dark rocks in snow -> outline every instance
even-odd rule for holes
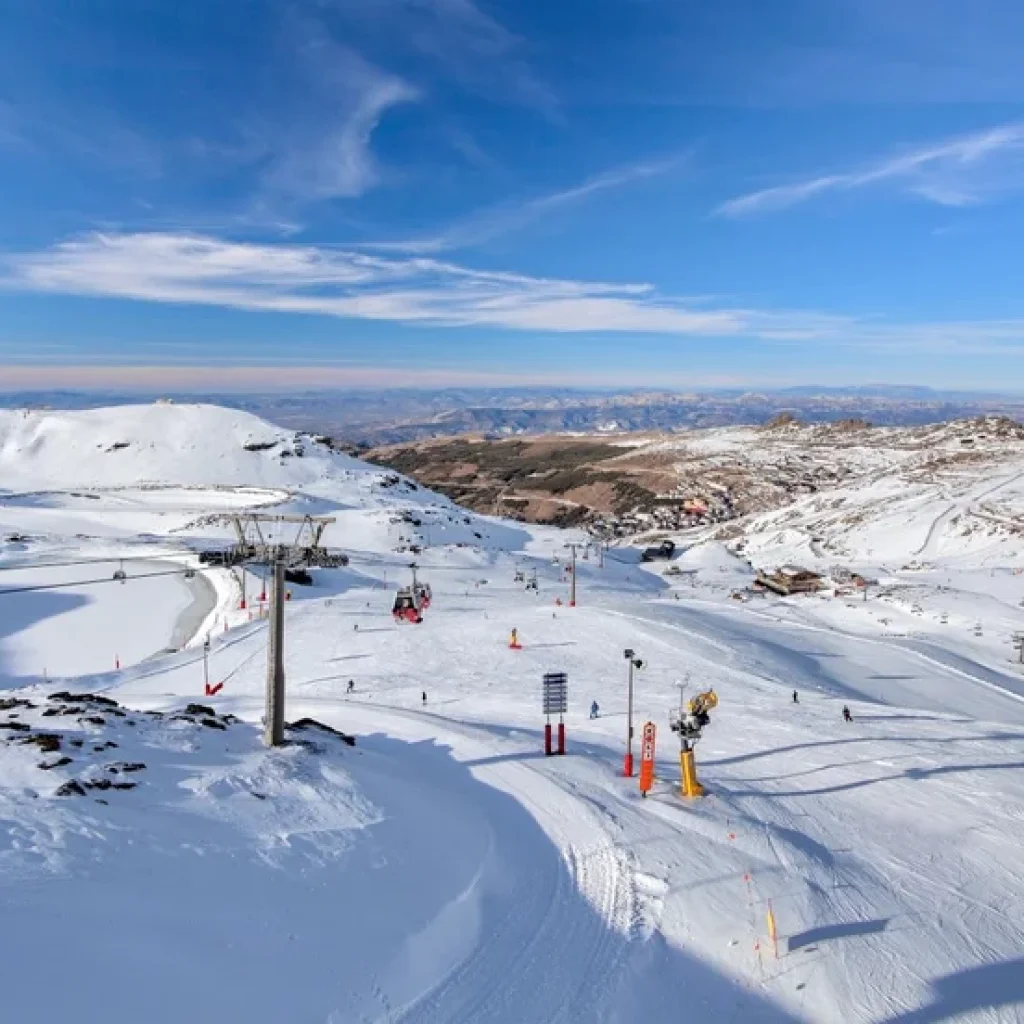
[[[75,780],[70,780],[59,787],[56,791],[55,795],[63,797],[72,795],[85,796],[86,792],[82,784]]]
[[[208,706],[196,703],[191,703],[186,706],[183,713],[186,715],[197,715],[216,716],[216,711],[212,708]]]
[[[118,702],[110,698],[95,694],[87,693],[72,693],[68,691],[61,691],[50,695],[48,699],[55,701],[61,701],[65,703],[88,703],[110,708],[115,708],[119,706]]]
[[[199,723],[206,727],[222,731],[226,731],[227,727],[225,724],[213,718],[202,718]]]
[[[340,740],[350,746],[355,746],[355,738],[329,726],[317,720],[306,717],[288,725],[289,729],[300,731],[311,730],[316,730],[330,735]]]
[[[108,740],[101,744],[98,744],[93,747],[93,752],[102,752],[108,749],[118,748],[118,744],[112,740]]]
[[[0,711],[8,711],[20,708],[31,709],[37,706],[30,701],[18,698],[4,698],[0,700]]]
[[[73,746],[80,749],[83,745],[83,739],[72,739],[68,742]]]
[[[25,732],[30,730],[30,726],[24,723],[13,721],[9,721],[5,722],[0,722],[0,729],[8,729],[8,730]]]
[[[145,770],[147,766],[143,763],[139,762],[116,762],[107,766],[107,771],[114,773],[132,773]]]
[[[25,738],[21,742],[25,745],[35,745],[44,753],[55,752],[61,750],[61,736],[57,734],[47,733],[40,733]]]
[[[72,763],[72,758],[65,756],[63,756],[56,761],[51,763],[41,763],[37,766],[42,770],[49,770],[65,766]]]
[[[103,717],[96,715],[85,716],[79,719],[78,721],[98,726],[102,726],[106,724],[106,721]]]

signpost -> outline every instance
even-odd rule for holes
[[[546,673],[543,677],[543,685],[542,710],[546,717],[545,732],[545,754],[550,755],[554,752],[561,755],[565,753],[565,729],[563,716],[567,711],[567,702],[568,684],[567,673]],[[558,730],[558,742],[557,751],[552,751],[552,736],[551,715],[559,715]]]
[[[647,722],[644,726],[642,736],[639,788],[642,796],[646,797],[653,785],[654,777],[655,748],[656,742],[656,725],[652,722]]]

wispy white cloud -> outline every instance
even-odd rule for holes
[[[613,331],[718,335],[740,334],[746,327],[743,315],[731,311],[691,308],[682,301],[658,297],[649,285],[549,279],[496,271],[481,271],[429,258],[392,258],[359,252],[311,246],[237,243],[192,235],[151,233],[119,235],[94,234],[41,252],[8,259],[5,286],[47,292],[214,305],[240,309],[314,314],[360,319],[453,326],[480,326],[556,332]]]
[[[824,193],[854,190],[888,182],[896,183],[927,200],[946,206],[965,206],[980,201],[988,195],[1003,189],[1024,186],[1020,165],[1024,154],[1024,123],[1013,123],[970,135],[956,137],[885,159],[855,171],[820,176],[791,184],[767,188],[734,198],[720,205],[716,212],[725,216],[736,217],[791,207]],[[1013,161],[1012,169],[1005,164],[1008,159]]]
[[[523,229],[558,209],[579,203],[598,193],[614,190],[637,182],[661,176],[681,169],[688,159],[684,154],[664,159],[639,162],[605,171],[571,187],[528,200],[519,204],[498,206],[476,214],[456,224],[439,234],[426,238],[382,242],[360,243],[360,248],[377,251],[428,254],[468,248]]]
[[[406,81],[379,68],[348,47],[340,45],[321,31],[311,33],[301,48],[301,59],[314,96],[306,104],[321,113],[314,121],[302,116],[292,128],[282,127],[276,156],[271,162],[265,179],[268,190],[302,201],[358,197],[378,183],[380,172],[371,147],[372,137],[385,114],[394,107],[417,100],[418,90]]]
[[[558,99],[548,85],[536,74],[529,61],[530,43],[471,0],[324,0],[329,5],[362,33],[374,34],[410,57],[429,60],[440,74],[455,81],[462,87],[492,99],[512,102],[534,108],[556,120],[560,118]]]
[[[162,233],[94,234],[38,252],[7,257],[0,271],[0,286],[8,289],[231,308],[446,327],[477,327],[536,332],[612,332],[718,338],[743,338],[812,347],[826,346],[936,354],[959,352],[1024,355],[1024,321],[1015,319],[948,323],[896,323],[877,317],[844,316],[803,310],[763,310],[715,305],[711,300],[660,295],[650,284],[542,278],[508,272],[476,269],[430,257],[397,257],[322,246],[231,242],[201,235]]]

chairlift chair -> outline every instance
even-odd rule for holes
[[[113,574],[112,580],[116,581],[120,581],[122,584],[126,582],[127,576],[123,568],[123,560],[119,562],[119,567]]]

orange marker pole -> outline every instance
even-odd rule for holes
[[[643,728],[641,751],[641,760],[639,784],[641,794],[644,798],[653,786],[656,736],[656,727],[654,723],[648,721]]]

